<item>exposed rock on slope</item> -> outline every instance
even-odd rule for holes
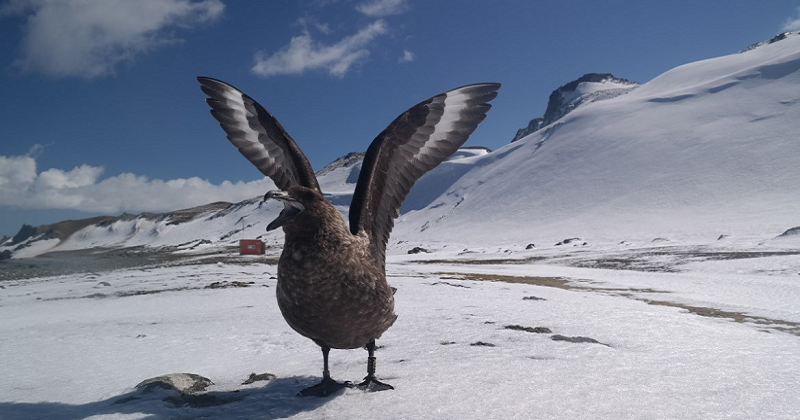
[[[531,119],[527,127],[518,130],[512,142],[528,135],[558,120],[582,105],[602,100],[613,98],[629,92],[640,84],[626,79],[618,78],[610,74],[589,73],[554,90],[550,95],[547,108],[543,117]]]

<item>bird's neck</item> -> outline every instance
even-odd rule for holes
[[[343,241],[348,241],[352,239],[352,235],[338,210],[330,204],[327,206],[307,210],[298,215],[292,222],[284,225],[285,239],[288,244],[294,242],[316,243],[320,244],[325,243],[332,246],[336,246]]]

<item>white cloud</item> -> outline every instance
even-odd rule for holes
[[[328,35],[332,33],[329,24],[320,22],[315,19],[303,17],[298,19],[297,23],[303,28],[304,32],[308,32],[309,25],[312,26],[317,30],[323,34]]]
[[[219,0],[75,0],[71,1],[55,0],[15,0],[0,8],[0,15],[27,15],[27,21],[23,28],[23,38],[20,48],[20,55],[13,65],[24,71],[41,73],[53,77],[72,77],[91,78],[113,74],[117,65],[131,62],[138,56],[163,46],[181,42],[174,34],[176,28],[186,28],[214,20],[223,14],[224,4]]]
[[[404,13],[410,9],[407,0],[375,0],[366,2],[356,5],[356,10],[368,16],[375,17],[382,17],[392,15],[396,15]]]
[[[782,29],[785,31],[793,31],[800,30],[800,8],[797,8],[797,16],[787,19]]]
[[[227,181],[217,184],[195,177],[186,179],[160,180],[128,173],[101,179],[104,168],[87,165],[82,165],[69,171],[53,168],[38,172],[35,158],[30,154],[22,156],[0,156],[0,207],[31,209],[68,209],[94,213],[149,212],[159,212],[191,207],[217,201],[236,202],[261,195],[274,188],[274,184],[267,178],[249,182],[231,182]]]
[[[412,52],[407,50],[403,50],[403,55],[398,59],[398,63],[413,62],[416,58],[415,54]]]
[[[350,36],[346,37],[332,45],[325,45],[314,41],[311,35],[307,30],[301,35],[292,38],[288,45],[271,55],[260,52],[255,55],[255,63],[251,70],[258,75],[266,77],[278,75],[286,75],[301,74],[309,70],[326,70],[333,76],[342,77],[356,64],[362,61],[369,56],[369,45],[379,36],[387,33],[388,29],[383,20],[378,20]]]

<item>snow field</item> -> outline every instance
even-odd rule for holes
[[[298,390],[319,380],[322,354],[313,343],[290,330],[281,317],[274,298],[274,267],[263,264],[210,264],[129,270],[21,281],[0,290],[0,315],[2,319],[0,349],[0,419],[36,419],[309,418],[540,418],[743,418],[790,419],[800,408],[798,336],[731,320],[698,316],[677,307],[653,305],[626,296],[587,289],[565,289],[532,285],[457,279],[471,272],[500,276],[562,276],[575,273],[598,288],[669,286],[675,291],[660,298],[682,300],[681,289],[693,296],[715,279],[700,272],[666,281],[671,275],[524,265],[433,265],[397,261],[389,264],[390,282],[396,289],[397,321],[378,342],[378,376],[396,387],[394,391],[371,394],[352,389],[323,400],[294,397]],[[198,373],[215,381],[209,392],[232,401],[208,407],[175,407],[154,396],[138,394],[131,388],[144,379],[172,372]],[[331,351],[331,372],[335,379],[357,381],[366,374],[366,351]],[[251,372],[276,374],[279,379],[240,386]],[[211,282],[256,282],[248,288],[205,289]],[[574,343],[550,339],[555,335],[593,338],[601,343]],[[727,294],[708,293],[697,298],[724,307]],[[505,329],[509,325],[550,328],[550,334]],[[752,289],[753,307],[763,306],[756,287]],[[112,403],[132,395],[141,399],[119,404]],[[104,292],[108,298],[85,297]],[[764,294],[777,283],[766,283]],[[790,293],[797,283],[784,286]],[[777,315],[767,308],[761,313]]]

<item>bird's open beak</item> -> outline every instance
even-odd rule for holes
[[[270,231],[280,227],[296,215],[305,210],[305,206],[295,199],[290,196],[286,191],[274,190],[266,193],[263,200],[264,201],[271,199],[276,199],[284,203],[284,209],[280,212],[279,216],[268,225],[266,230]]]

